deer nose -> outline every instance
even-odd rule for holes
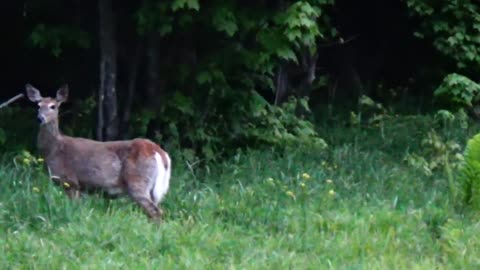
[[[37,118],[39,122],[39,123],[43,124],[44,122],[44,118],[40,115],[38,115]]]

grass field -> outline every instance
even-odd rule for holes
[[[72,202],[56,187],[49,182],[43,170],[33,166],[14,165],[11,156],[4,156],[0,169],[0,269],[480,269],[480,222],[477,214],[462,209],[456,201],[452,201],[448,178],[441,167],[430,176],[404,162],[405,153],[425,153],[427,161],[436,157],[420,143],[434,126],[428,118],[413,118],[403,117],[381,125],[361,129],[342,125],[321,128],[320,132],[330,146],[326,150],[318,151],[297,149],[282,155],[264,151],[247,151],[219,164],[209,164],[209,170],[190,171],[181,160],[176,160],[170,191],[163,205],[167,215],[164,222],[160,225],[149,222],[140,210],[126,198],[110,201],[91,195]],[[478,130],[476,126],[465,130],[455,125],[435,130],[445,140],[455,140],[463,147],[467,139]]]

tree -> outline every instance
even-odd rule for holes
[[[119,126],[117,103],[117,62],[115,34],[115,19],[113,13],[112,0],[99,0],[99,31],[100,53],[100,84],[98,92],[98,112],[97,135],[97,139],[102,140],[112,140],[118,138]]]

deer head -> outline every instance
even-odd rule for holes
[[[40,91],[28,83],[26,86],[26,92],[29,100],[38,104],[39,107],[37,117],[41,124],[46,124],[58,118],[58,114],[60,105],[67,100],[68,94],[68,86],[66,85],[62,86],[57,92],[55,98],[46,97],[42,97]]]

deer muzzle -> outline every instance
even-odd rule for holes
[[[44,124],[45,122],[45,117],[43,117],[43,116],[39,114],[38,116],[37,114],[37,118],[40,124]]]

